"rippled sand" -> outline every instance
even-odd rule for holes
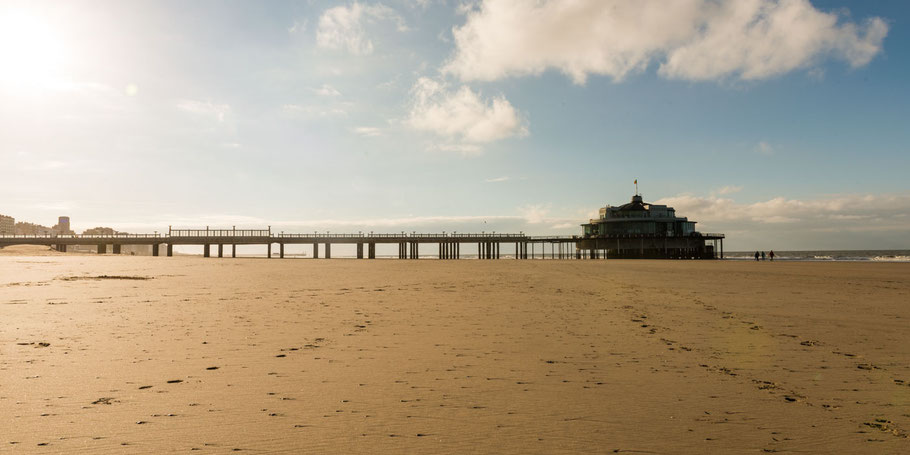
[[[759,453],[763,451],[827,453],[910,453],[910,264],[635,261],[303,260],[85,256],[56,254],[42,257],[2,256],[0,267],[0,452],[76,453],[188,451],[274,453],[607,453]]]

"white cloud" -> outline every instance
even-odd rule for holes
[[[219,122],[224,122],[226,116],[230,113],[231,109],[229,105],[225,104],[216,104],[208,101],[188,100],[182,100],[177,103],[177,108],[179,109],[193,114],[212,117]]]
[[[367,137],[374,137],[382,135],[382,129],[375,127],[357,127],[352,129],[353,132],[359,135]]]
[[[775,151],[773,146],[772,146],[766,142],[762,141],[755,146],[753,150],[757,153],[768,156],[773,155]]]
[[[723,195],[736,193],[742,191],[743,187],[742,186],[728,185],[729,186],[724,186],[720,188],[715,192],[718,194]]]
[[[838,228],[846,230],[864,230],[873,229],[910,230],[910,222],[899,215],[910,211],[910,194],[863,195],[859,194],[833,196],[825,198],[810,200],[789,199],[784,197],[777,197],[769,200],[750,203],[738,203],[733,199],[714,196],[703,197],[685,194],[658,200],[654,203],[671,205],[679,215],[688,217],[692,220],[714,224],[746,223],[751,225],[760,224],[799,223],[801,228]]]
[[[308,19],[304,19],[302,22],[295,20],[293,25],[287,29],[290,34],[302,33],[305,32],[308,26]]]
[[[500,176],[502,177],[491,178],[485,179],[485,182],[489,183],[493,183],[504,182],[510,180],[510,177],[506,176]]]
[[[829,56],[844,60],[852,67],[864,66],[880,51],[889,26],[877,16],[859,24],[847,21],[836,13],[821,12],[805,0],[698,0],[676,1],[650,0],[628,1],[591,0],[563,1],[487,0],[476,6],[467,8],[465,25],[452,29],[457,48],[443,70],[464,80],[494,80],[506,77],[539,74],[548,69],[556,69],[568,75],[575,83],[582,84],[590,74],[609,76],[618,81],[655,63],[659,64],[658,73],[664,77],[697,81],[736,78],[751,80],[768,78],[812,65]]]
[[[407,27],[402,17],[392,9],[380,3],[367,5],[356,2],[348,6],[338,6],[326,10],[320,18],[316,34],[317,44],[321,47],[332,49],[342,49],[356,55],[363,55],[372,54],[374,47],[372,40],[367,37],[366,25],[379,20],[388,20],[394,22],[398,31],[406,31]]]
[[[527,134],[527,130],[514,107],[502,95],[486,100],[466,86],[451,91],[445,83],[422,77],[417,81],[412,90],[413,102],[407,121],[408,125],[416,129],[430,132],[471,145],[489,142],[513,136],[521,136]]]
[[[312,89],[315,93],[321,96],[328,96],[332,97],[342,95],[339,91],[332,86],[328,84],[323,84],[320,88],[316,89]]]
[[[549,206],[542,204],[528,204],[518,208],[523,213],[522,217],[530,224],[538,224],[546,222],[548,220],[547,215],[549,212]]]

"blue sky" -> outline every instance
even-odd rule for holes
[[[0,160],[3,164],[0,213],[50,226],[58,215],[70,215],[77,230],[100,225],[138,232],[193,226],[271,226],[284,231],[514,231],[571,234],[602,205],[627,202],[637,177],[646,200],[668,203],[708,232],[726,232],[730,249],[910,248],[910,153],[907,6],[905,2],[737,1],[632,2],[420,1],[388,0],[381,2],[0,2]]]

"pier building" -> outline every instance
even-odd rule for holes
[[[598,218],[582,224],[583,236],[577,244],[579,249],[592,250],[597,254],[604,254],[608,258],[668,258],[709,259],[722,256],[724,234],[700,233],[695,228],[696,222],[677,215],[674,208],[663,205],[646,203],[640,194],[635,194],[630,202],[619,206],[607,206],[600,208]]]

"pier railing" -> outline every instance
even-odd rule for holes
[[[721,233],[703,233],[702,236],[706,237],[721,238],[725,238],[725,235]]]
[[[282,238],[353,238],[368,237],[372,235],[357,233],[359,234],[331,234],[327,233],[321,234],[316,233],[312,234],[288,234],[280,233],[275,237]]]
[[[272,235],[270,229],[169,229],[168,236],[171,237],[268,237]]]
[[[98,239],[109,238],[114,239],[157,238],[161,238],[161,234],[0,234],[0,238],[9,239],[50,239],[54,238],[65,239]]]

